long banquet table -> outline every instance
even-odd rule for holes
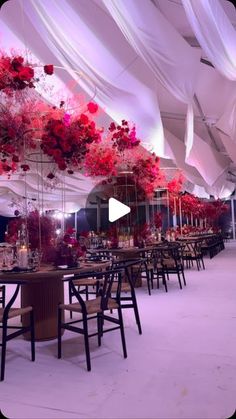
[[[64,302],[64,283],[65,275],[70,275],[70,276],[82,273],[93,272],[105,269],[109,264],[109,262],[105,263],[85,262],[80,264],[79,268],[63,270],[55,269],[51,267],[47,266],[42,267],[39,271],[33,272],[23,272],[19,273],[13,272],[0,272],[0,283],[14,283],[14,280],[19,281],[21,278],[24,282],[24,284],[21,288],[21,307],[32,306],[34,310],[35,320],[35,339],[39,341],[55,339],[57,336],[57,318],[58,304]],[[28,320],[27,315],[22,316],[23,327],[27,324]],[[28,333],[24,338],[29,339]]]

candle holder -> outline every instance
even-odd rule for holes
[[[17,260],[18,264],[18,267],[22,269],[27,269],[29,268],[28,255],[28,249],[26,245],[22,245],[18,250]]]

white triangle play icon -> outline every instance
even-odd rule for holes
[[[112,222],[113,222],[126,215],[131,211],[130,207],[117,200],[114,198],[110,198],[109,201],[108,205],[109,215],[109,221]]]

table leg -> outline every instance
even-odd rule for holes
[[[49,278],[45,277],[42,281],[38,282],[34,281],[31,283],[26,284],[21,287],[21,307],[32,306],[34,310],[35,322],[35,340],[38,341],[57,339],[58,304],[64,302],[64,284],[61,277],[55,278]],[[28,325],[29,319],[27,315],[22,316],[22,325],[24,326]],[[29,333],[26,333],[24,337],[28,340],[30,339]]]

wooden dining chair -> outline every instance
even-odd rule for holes
[[[204,261],[203,258],[203,254],[201,245],[201,241],[185,241],[185,246],[182,253],[182,258],[186,263],[186,268],[191,268],[189,267],[193,266],[193,262],[196,262],[196,264],[198,271],[202,268],[205,269]]]
[[[136,321],[138,328],[139,334],[142,334],[142,330],[136,295],[135,288],[136,281],[138,277],[142,274],[143,264],[146,263],[144,259],[122,259],[120,260],[114,260],[112,264],[112,269],[124,269],[125,274],[122,279],[121,287],[120,302],[122,309],[126,309],[133,308]],[[112,287],[112,292],[116,292],[117,283],[115,280]]]
[[[177,276],[179,284],[180,289],[182,289],[182,285],[181,278],[182,277],[184,285],[185,287],[186,285],[186,281],[184,272],[184,268],[182,260],[181,249],[180,247],[177,243],[173,244],[175,243],[171,244],[168,244],[165,249],[160,250],[161,254],[161,260],[162,270],[164,275],[165,281],[164,279],[164,284],[166,292],[168,292],[166,277],[169,279],[169,276],[173,274]]]
[[[15,302],[19,292],[21,285],[23,285],[23,282],[16,281],[12,283],[16,285],[16,288],[11,298],[4,308],[0,308],[0,329],[2,329],[2,337],[0,345],[2,347],[1,354],[1,372],[0,381],[3,381],[5,376],[5,370],[6,350],[7,342],[12,339],[17,337],[29,331],[31,335],[31,360],[35,362],[35,342],[34,321],[34,317],[33,308],[30,306],[21,308],[17,308],[13,307],[14,302]],[[29,313],[29,325],[25,327],[16,325],[18,326],[9,325],[9,321],[11,318],[20,317]],[[7,332],[12,329],[15,329],[15,331],[11,333]]]
[[[121,278],[123,271],[113,270],[106,271],[93,273],[93,277],[97,279],[98,283],[98,293],[97,297],[89,300],[84,300],[74,285],[73,277],[69,279],[71,288],[73,289],[73,293],[77,300],[77,302],[70,304],[60,304],[58,310],[58,358],[61,358],[62,340],[61,334],[62,328],[77,333],[82,334],[84,337],[85,348],[86,354],[87,370],[91,371],[91,365],[89,343],[89,337],[98,336],[98,344],[100,347],[103,334],[118,329],[120,330],[124,358],[126,358],[127,354],[124,330],[122,313],[120,301],[121,282]],[[78,313],[83,317],[76,320],[70,321],[69,322],[63,321],[62,312],[64,309],[76,313]],[[97,330],[95,333],[89,334],[88,327],[88,321],[92,319],[97,319]],[[117,283],[117,288],[115,297],[112,293],[112,286],[116,277]],[[104,329],[105,321],[114,324],[114,327]],[[116,317],[108,313],[110,310],[117,311],[118,316]],[[82,280],[92,274],[81,274],[80,276]]]
[[[0,285],[0,303],[2,306],[3,309],[5,306],[5,296],[6,294],[5,285]]]

